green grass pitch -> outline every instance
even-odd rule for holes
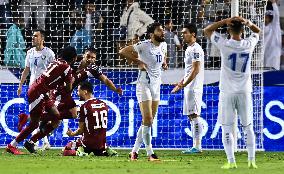
[[[236,153],[238,169],[224,170],[219,168],[226,160],[224,151],[205,151],[201,154],[189,155],[183,155],[180,151],[174,150],[155,150],[156,154],[160,157],[161,161],[159,162],[148,162],[146,155],[144,150],[141,150],[139,156],[139,160],[134,162],[128,160],[128,156],[129,150],[118,150],[120,156],[116,157],[97,157],[93,156],[83,157],[65,157],[61,156],[61,150],[57,149],[43,152],[36,154],[29,154],[17,156],[7,153],[3,147],[0,151],[1,155],[0,162],[0,174],[55,174],[59,173],[66,174],[100,174],[98,173],[107,174],[109,173],[114,174],[161,174],[200,174],[234,173],[241,174],[249,173],[264,174],[284,174],[284,152],[257,152],[257,161],[258,169],[247,169],[247,154],[244,152],[240,152]]]

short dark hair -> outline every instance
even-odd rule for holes
[[[155,22],[153,23],[149,25],[148,24],[147,30],[147,34],[154,33],[155,29],[160,26],[162,26],[162,24],[158,22]]]
[[[68,46],[66,47],[62,50],[61,55],[60,53],[62,59],[68,62],[72,62],[73,60],[77,55],[76,50],[75,48],[71,46]]]
[[[183,27],[188,29],[190,33],[195,33],[195,39],[197,36],[197,29],[196,24],[192,23],[188,23],[184,25],[185,26]]]
[[[233,24],[229,25],[229,26],[232,32],[237,34],[241,33],[244,27],[244,24],[239,20],[234,19],[230,22]]]
[[[45,38],[46,34],[44,30],[40,29],[35,29],[34,32],[39,32],[41,35],[41,37]]]
[[[167,25],[171,23],[172,21],[172,19],[166,19],[165,21],[165,25]]]
[[[87,81],[84,81],[79,84],[81,90],[85,90],[89,93],[93,94],[93,87],[92,83],[91,83]]]
[[[97,52],[94,46],[90,46],[85,48],[85,52],[89,51],[90,52],[96,54]]]

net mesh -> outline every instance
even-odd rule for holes
[[[118,33],[123,23],[122,18],[127,2],[119,0],[107,0],[84,1],[80,0],[42,1],[15,0],[10,2],[4,0],[1,8],[5,15],[5,20],[1,18],[0,41],[1,59],[0,106],[1,110],[0,145],[7,145],[17,134],[17,115],[22,112],[28,112],[27,93],[28,83],[24,86],[23,93],[19,98],[17,94],[17,89],[21,72],[24,67],[25,53],[31,46],[33,29],[39,28],[46,30],[45,46],[50,47],[57,55],[64,46],[70,45],[77,30],[84,29],[89,30],[82,40],[87,37],[87,41],[83,41],[78,44],[79,55],[83,54],[84,49],[89,46],[97,48],[97,64],[101,65],[105,74],[117,85],[124,89],[124,94],[121,98],[97,80],[89,79],[96,84],[95,96],[106,101],[110,107],[108,127],[108,143],[113,147],[129,148],[134,144],[136,133],[141,123],[141,116],[135,94],[135,81],[139,72],[136,67],[128,63],[118,55],[118,50],[145,38],[145,34],[137,32],[133,35],[129,34],[123,40]],[[171,19],[173,25],[168,39],[169,61],[170,69],[163,74],[163,84],[161,90],[161,103],[152,129],[153,139],[153,147],[162,148],[185,148],[192,145],[192,141],[189,121],[182,113],[183,92],[171,96],[172,85],[183,77],[183,59],[186,46],[183,42],[179,32],[184,23],[190,22],[198,25],[198,40],[206,54],[205,63],[205,82],[203,100],[202,116],[205,127],[205,134],[202,141],[203,148],[210,149],[222,149],[221,130],[217,122],[217,111],[219,90],[218,85],[220,65],[220,54],[203,35],[202,29],[213,22],[230,16],[231,6],[230,1],[212,0],[156,0],[140,0],[138,2],[141,10],[155,21],[165,24]],[[258,150],[263,148],[263,123],[262,103],[263,95],[262,59],[263,51],[262,37],[254,52],[252,63],[253,79],[254,128],[256,132]],[[266,4],[266,0],[239,0],[239,15],[249,19],[259,26],[263,26],[263,16]],[[65,133],[68,127],[75,129],[78,124],[73,120],[65,120],[49,139],[52,146],[64,146],[69,139]],[[9,36],[8,32],[14,23],[19,23],[18,16],[24,16],[20,29]],[[244,141],[239,137],[238,148],[244,148]],[[226,28],[218,30],[225,35]],[[77,25],[80,20],[84,21],[84,25]],[[75,90],[72,97],[78,100]],[[139,15],[135,15],[131,17],[139,19]],[[176,42],[175,37],[179,39],[180,45]],[[89,12],[92,18],[86,17]],[[249,35],[249,29],[244,34]],[[9,37],[15,41],[10,42]],[[17,35],[16,39],[11,37]]]

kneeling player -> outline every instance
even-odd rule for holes
[[[78,95],[81,101],[82,100],[86,102],[80,107],[79,122],[79,127],[74,132],[69,129],[66,134],[71,137],[83,134],[81,142],[84,152],[89,154],[92,152],[98,156],[105,156],[114,155],[115,151],[108,155],[107,150],[109,153],[110,149],[106,147],[106,136],[107,124],[108,108],[106,104],[102,101],[94,98],[93,93],[93,87],[91,83],[87,82],[81,82],[78,88]],[[67,153],[66,149],[67,150],[71,149],[66,147],[63,154],[68,155],[74,155],[74,153]]]

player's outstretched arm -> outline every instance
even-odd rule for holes
[[[99,79],[107,86],[112,90],[117,93],[121,95],[122,95],[123,91],[121,88],[117,88],[111,80],[106,77],[108,76],[106,76],[102,74],[102,75],[99,76]]]
[[[22,73],[19,85],[17,92],[17,94],[19,97],[22,92],[22,87],[28,75],[29,75],[30,69],[29,67],[25,67],[25,68]]]
[[[68,128],[67,132],[66,133],[67,135],[71,137],[75,136],[80,135],[83,133],[84,127],[84,122],[79,122],[79,126],[77,130],[73,132],[72,130]]]

